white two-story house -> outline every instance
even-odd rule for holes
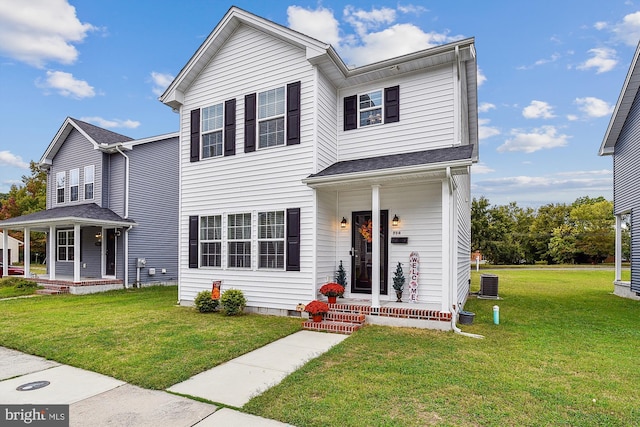
[[[211,289],[212,281],[221,280],[223,289],[234,288],[244,291],[249,308],[262,313],[292,314],[298,304],[320,298],[318,288],[333,279],[341,261],[349,277],[344,299],[370,305],[373,314],[388,312],[389,307],[418,309],[431,313],[426,326],[447,329],[467,299],[470,277],[470,168],[478,156],[477,111],[477,64],[473,38],[350,69],[330,45],[237,8],[231,8],[161,96],[160,100],[180,114],[179,301],[190,305],[199,291]],[[397,303],[391,284],[396,263],[402,263],[407,281],[403,303]],[[419,257],[419,265],[409,265],[410,254]]]

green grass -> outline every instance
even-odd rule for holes
[[[611,295],[613,274],[609,271],[494,270],[499,277],[500,301],[470,298],[464,309],[477,313],[473,325],[462,327],[465,331],[484,335],[485,339],[479,340],[450,333],[414,329],[367,326],[328,352],[285,379],[281,384],[250,401],[244,409],[255,414],[288,422],[298,426],[429,426],[619,426],[640,425],[640,371],[638,364],[640,337],[640,303]],[[493,304],[500,305],[501,323],[493,325]],[[473,273],[472,289],[479,289],[479,274]]]
[[[154,287],[82,296],[73,295],[0,301],[0,345],[48,358],[63,363],[108,375],[146,388],[163,389],[201,372],[301,329],[301,319],[257,315],[225,316],[219,313],[202,314],[191,308],[176,306],[177,287]]]
[[[11,276],[0,279],[0,299],[5,298],[10,298],[35,294],[37,287],[35,283],[24,279],[21,277]]]

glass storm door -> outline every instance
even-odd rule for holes
[[[105,245],[105,253],[106,259],[105,274],[108,276],[115,276],[115,256],[116,252],[115,239],[115,229],[107,229],[106,234]]]
[[[372,275],[372,228],[371,223],[372,215],[371,211],[352,212],[352,251],[351,292],[371,294],[372,288],[372,283],[371,279]],[[388,241],[387,237],[388,231],[388,211],[384,210],[380,212],[380,231],[380,294],[387,295],[387,275]]]

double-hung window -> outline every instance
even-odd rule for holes
[[[222,103],[211,106],[202,109],[202,158],[209,158],[223,155],[223,104]]]
[[[285,145],[285,87],[278,88],[258,93],[258,147],[263,148],[281,145]]]
[[[84,167],[84,200],[90,200],[94,198],[94,187],[95,173],[95,169],[94,165]]]
[[[57,203],[64,203],[65,199],[65,178],[66,174],[63,170],[63,172],[57,172],[56,175],[56,197]]]
[[[79,169],[71,169],[69,175],[70,201],[79,201]]]
[[[285,218],[284,211],[271,211],[269,212],[260,212],[258,215],[258,235],[259,257],[259,268],[284,269],[285,245]]]
[[[230,214],[227,218],[228,222],[227,226],[228,236],[228,267],[235,268],[251,268],[251,213],[243,213],[239,214]]]
[[[58,251],[58,261],[74,261],[74,232],[73,228],[68,230],[58,230],[57,235]]]
[[[222,255],[221,251],[222,241],[222,218],[219,214],[212,216],[204,216],[200,218],[200,266],[207,267],[221,267],[221,261]]]
[[[383,103],[382,90],[378,90],[359,95],[359,122],[361,127],[382,123],[383,111],[382,107]]]

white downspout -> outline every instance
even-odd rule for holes
[[[455,290],[456,288],[451,282],[449,287],[450,291],[450,298],[452,310],[452,315],[451,326],[453,331],[457,334],[478,339],[484,339],[483,335],[469,333],[461,331],[461,329],[457,327],[456,322],[460,310],[460,306],[457,302],[457,296]],[[455,184],[452,179],[451,172],[451,167],[446,167],[446,177],[449,187],[449,199],[448,201],[451,205],[451,197],[455,189]],[[454,239],[453,232],[454,228],[450,224],[449,231],[449,241],[453,243]],[[451,250],[448,256],[452,256],[453,249]],[[455,206],[450,210],[455,212]],[[449,274],[450,278],[454,277],[453,274]],[[452,266],[454,263],[448,263]]]
[[[129,206],[129,194],[130,176],[129,172],[130,164],[130,159],[125,153],[121,151],[120,147],[116,147],[117,152],[121,154],[125,159],[125,190],[124,213],[124,218],[128,220]],[[124,287],[128,289],[128,267],[129,263],[128,240],[128,233],[132,226],[127,227],[129,228],[124,229],[125,236],[124,237]]]

